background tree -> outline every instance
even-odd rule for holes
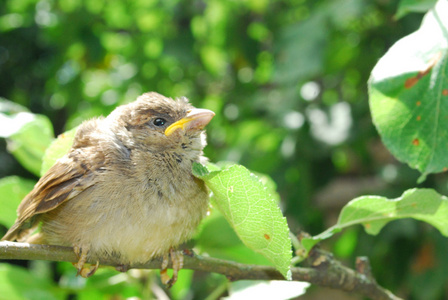
[[[56,135],[73,128],[89,117],[108,114],[117,105],[133,100],[141,93],[152,90],[171,97],[186,96],[197,106],[214,110],[218,114],[208,128],[209,144],[205,152],[212,161],[234,161],[256,172],[269,174],[277,185],[282,207],[292,231],[303,230],[315,235],[334,224],[343,205],[359,195],[372,194],[394,198],[416,185],[419,173],[396,160],[382,144],[371,118],[366,83],[379,58],[399,39],[418,29],[423,13],[406,14],[408,10],[426,12],[435,2],[430,0],[417,7],[413,1],[308,1],[304,0],[242,1],[127,1],[8,0],[0,3],[0,95],[21,106],[13,106],[11,102],[2,102],[1,136],[7,136],[14,122],[4,117],[26,108],[36,114],[43,114],[50,119]],[[376,238],[366,234],[361,227],[352,227],[321,245],[351,266],[358,255],[368,256],[372,262],[373,274],[379,284],[409,299],[445,299],[446,293],[447,239],[431,226],[411,219],[404,219],[388,224]],[[12,278],[11,274],[45,275],[41,285],[34,286],[26,280],[20,284],[30,286],[37,296],[65,297],[69,293],[81,299],[94,299],[98,297],[148,297],[159,290],[152,283],[156,274],[137,271],[122,275],[108,270],[86,281],[75,277],[71,266],[34,261],[26,264],[29,272],[10,264],[0,264],[0,278]],[[2,197],[22,199],[39,175],[42,156],[50,141],[32,138],[37,135],[32,129],[22,136],[1,141]],[[260,262],[247,249],[239,245],[229,227],[218,240],[211,238],[217,235],[204,230],[197,235],[197,247],[213,256],[248,263]],[[179,282],[170,293],[174,299],[203,298],[223,293],[228,285],[225,277],[212,274],[185,272],[185,283]],[[429,175],[421,187],[432,187],[444,195],[448,191],[446,174]],[[325,290],[312,286],[305,297],[324,298]],[[9,209],[8,217],[13,219],[17,201]],[[13,221],[1,216],[5,229]],[[5,289],[13,287],[12,283],[1,286]],[[26,139],[31,148],[21,143]],[[341,295],[347,299],[355,296]]]

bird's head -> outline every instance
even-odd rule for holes
[[[131,141],[138,147],[140,146],[149,150],[160,151],[179,148],[196,150],[201,151],[205,145],[205,137],[203,129],[208,124],[215,114],[211,110],[194,108],[185,97],[174,100],[153,92],[140,95],[135,102],[118,107],[108,118],[118,121],[126,130],[126,134],[133,138],[128,141]]]

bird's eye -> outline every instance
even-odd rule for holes
[[[155,120],[154,118],[153,124],[156,126],[160,127],[166,124],[166,120],[162,118],[156,118]]]

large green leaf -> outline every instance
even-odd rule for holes
[[[0,97],[0,111],[1,113],[10,114],[16,114],[20,112],[29,112],[28,108],[19,104],[6,99],[2,97]]]
[[[52,124],[46,116],[33,114],[26,112],[22,112],[9,116],[0,112],[0,137],[7,138],[8,146],[8,151],[13,154],[16,159],[27,169],[36,175],[40,175],[40,171],[42,162],[42,158],[47,147],[49,146],[53,139],[53,131]]]
[[[448,156],[446,150],[448,143],[448,104],[448,83],[446,79],[448,75],[448,0],[440,0],[435,7],[426,15],[420,28],[415,32],[397,42],[380,60],[373,70],[369,83],[369,90],[370,104],[373,120],[385,144],[394,156],[425,174],[445,171],[448,167]]]
[[[210,171],[205,167],[199,164],[195,164],[193,168],[193,173],[204,181],[213,193],[212,204],[218,207],[221,212],[244,244],[251,249],[263,255],[274,264],[274,265],[286,278],[290,279],[291,249],[291,242],[289,238],[289,230],[286,221],[281,212],[274,198],[269,192],[268,188],[261,182],[259,178],[242,166],[238,165],[234,165],[221,170]]]
[[[431,189],[412,189],[407,191],[400,197],[396,199],[390,199],[378,196],[363,196],[350,201],[342,210],[338,220],[337,224],[318,235],[311,238],[304,238],[301,242],[308,252],[314,245],[320,241],[328,238],[345,228],[353,225],[362,224],[368,234],[377,235],[384,226],[391,221],[406,218],[411,218],[429,223],[440,231],[443,235],[448,237],[448,198],[439,194],[435,191]]]
[[[210,210],[210,214],[205,218],[199,227],[198,232],[195,237],[195,248],[199,249],[201,253],[206,253],[211,256],[217,258],[234,261],[247,264],[272,265],[270,261],[262,255],[245,246],[222,214],[217,208],[213,207]],[[219,235],[215,234],[219,231]]]
[[[11,176],[0,179],[0,223],[6,227],[10,227],[14,224],[16,217],[16,211],[19,204],[26,195],[31,191],[34,186],[35,182],[34,181],[18,177],[19,176]]]

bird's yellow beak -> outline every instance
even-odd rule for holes
[[[193,109],[188,111],[186,116],[180,120],[170,125],[165,131],[165,136],[169,136],[179,129],[186,130],[200,130],[204,128],[216,114],[213,111],[205,109]]]

